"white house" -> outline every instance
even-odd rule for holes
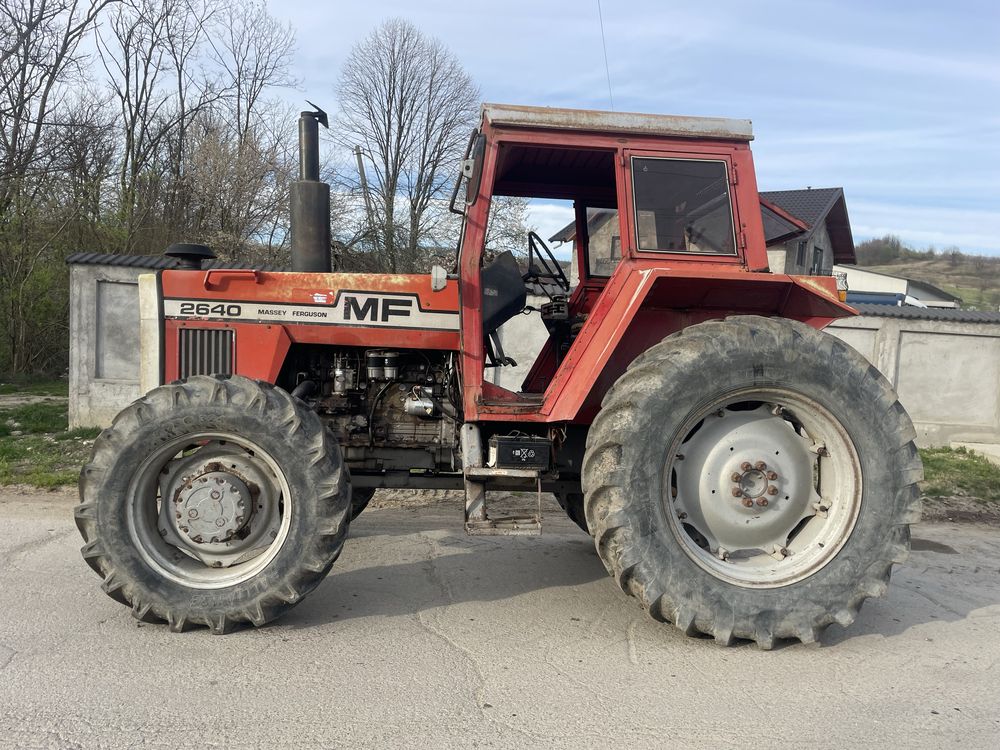
[[[876,301],[878,295],[901,295],[900,299],[911,298],[928,307],[943,308],[959,308],[959,298],[929,283],[874,271],[851,265],[833,265],[833,272],[846,274],[848,290],[852,302]]]

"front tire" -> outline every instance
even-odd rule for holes
[[[708,634],[727,646],[735,639],[753,640],[766,650],[779,638],[812,642],[829,623],[851,624],[865,598],[885,594],[893,562],[904,561],[909,549],[909,524],[919,519],[918,481],[923,476],[912,425],[885,378],[853,349],[831,336],[794,321],[747,316],[698,324],[669,337],[637,358],[606,395],[588,436],[583,475],[586,517],[602,561],[624,591],[638,597],[654,618],[671,622],[687,634]]]
[[[279,388],[241,377],[201,376],[153,390],[121,412],[95,442],[91,462],[82,469],[76,521],[85,543],[81,554],[103,580],[102,589],[141,620],[165,620],[175,632],[200,623],[221,634],[244,622],[260,627],[300,601],[323,579],[341,550],[348,528],[349,488],[347,471],[342,466],[339,447],[314,412]]]

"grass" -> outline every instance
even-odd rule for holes
[[[76,483],[81,466],[87,461],[93,441],[101,430],[88,428],[68,430],[66,402],[37,402],[0,410],[0,485],[25,484],[43,488],[53,488]]]
[[[946,448],[921,449],[920,454],[924,464],[925,479],[921,484],[922,492],[928,496],[962,496],[979,499],[983,501],[1000,503],[1000,467],[974,452],[961,447],[956,449]]]
[[[68,397],[68,380],[54,380],[13,378],[9,377],[0,382],[0,395],[23,395]]]

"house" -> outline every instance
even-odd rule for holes
[[[871,302],[885,304],[905,304],[938,308],[958,308],[962,299],[929,283],[874,271],[852,265],[835,265],[833,269],[835,273],[842,273],[846,275],[848,292],[848,300],[851,304]]]
[[[831,188],[775,191],[760,193],[760,205],[770,270],[776,273],[830,275],[835,263],[855,263],[855,249],[843,189]],[[611,248],[611,257],[602,261],[613,266],[620,255],[620,229],[614,209],[588,209],[588,232],[591,239]],[[571,242],[575,236],[575,223],[570,223],[550,238],[551,242]]]
[[[820,275],[831,275],[834,264],[851,264],[855,262],[855,249],[843,189],[835,187],[760,192],[760,203],[770,270],[776,273]]]

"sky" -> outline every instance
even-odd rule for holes
[[[485,101],[548,106],[611,109],[621,111],[750,118],[754,128],[753,150],[759,190],[843,186],[856,242],[892,232],[914,248],[957,246],[967,252],[1000,255],[1000,2],[983,0],[794,2],[601,0],[608,62],[606,74],[597,0],[507,0],[497,3],[379,0],[321,3],[314,0],[267,0],[272,14],[293,24],[297,34],[296,70],[301,89],[285,95],[310,99],[332,112],[336,109],[334,85],[341,65],[355,43],[386,18],[403,17],[448,45],[478,83]],[[534,207],[531,218],[544,238],[572,218],[563,206]]]

